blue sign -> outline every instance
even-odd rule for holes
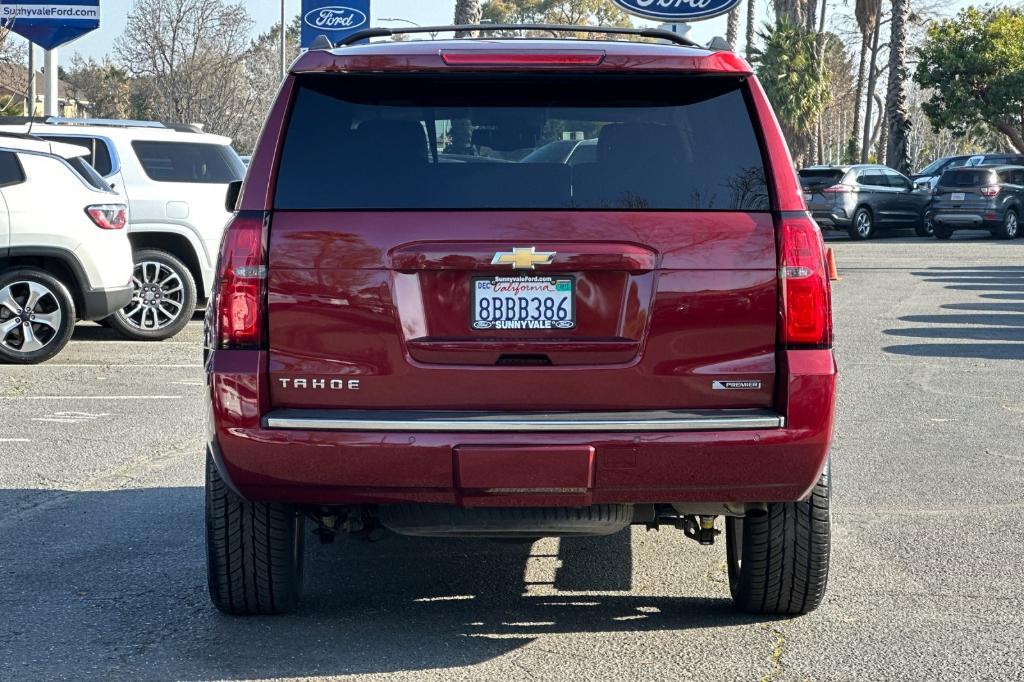
[[[706,19],[727,13],[739,4],[741,0],[611,0],[614,4],[626,12],[641,17],[671,23],[676,22],[683,23],[694,20]]]
[[[48,50],[56,48],[98,28],[100,24],[99,0],[0,0],[0,26],[7,29]]]
[[[370,0],[303,0],[301,22],[301,47],[308,48],[317,37],[323,35],[335,43],[352,33],[370,28]]]

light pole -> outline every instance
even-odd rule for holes
[[[287,73],[286,50],[286,0],[281,0],[280,25],[280,69],[282,81],[286,77]]]

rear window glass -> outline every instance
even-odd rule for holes
[[[107,183],[89,163],[87,157],[83,156],[66,160],[83,180],[89,185],[95,189],[103,191],[111,191],[110,187]]]
[[[109,148],[106,142],[96,138],[75,136],[53,135],[41,135],[42,138],[54,142],[58,142],[80,146],[88,150],[90,154],[85,158],[91,166],[102,176],[109,176],[114,168]]]
[[[393,210],[428,209],[466,210],[479,209],[537,210],[582,209],[615,210],[769,210],[763,160],[740,79],[707,77],[601,76],[462,74],[429,77],[399,75],[309,76],[300,79],[277,177],[276,209]]]
[[[956,187],[968,187],[984,185],[991,183],[994,179],[994,172],[990,170],[976,170],[961,169],[944,172],[939,181],[939,186]]]
[[[842,169],[805,169],[799,171],[799,177],[802,185],[806,187],[828,185],[836,184],[841,180],[845,173]]]
[[[20,164],[15,154],[11,152],[0,152],[0,187],[5,187],[21,183],[26,179]]]
[[[155,141],[133,141],[132,146],[149,179],[159,182],[192,183],[212,183],[221,184],[241,180],[244,175],[244,167],[236,152],[229,146],[199,143]]]

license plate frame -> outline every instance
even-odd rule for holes
[[[546,331],[550,330],[567,331],[575,329],[577,325],[577,280],[573,275],[545,274],[543,275],[495,275],[472,277],[471,282],[469,321],[470,330],[478,331]],[[520,301],[521,299],[542,298],[537,295],[529,296],[530,293],[546,293],[536,292],[511,293],[502,291],[495,292],[494,284],[517,284],[525,285],[547,285],[556,287],[551,293],[558,293],[557,298],[567,300],[568,314],[565,319],[543,319],[545,308],[543,303],[538,304],[540,319],[523,320],[517,315],[514,320],[504,319],[504,311],[508,309],[507,304],[503,304],[501,319],[484,320],[478,314],[479,310],[478,301],[483,298]],[[558,315],[558,302],[553,300],[552,307],[553,315]],[[512,307],[513,312],[518,313],[522,307],[517,302]],[[532,303],[527,302],[527,313],[534,309]],[[568,291],[556,288],[560,285],[567,286]],[[489,287],[481,287],[481,283],[488,283]]]

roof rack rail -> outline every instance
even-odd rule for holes
[[[53,116],[36,117],[22,116],[2,116],[0,120],[0,125],[45,124],[56,125],[110,127],[158,128],[191,133],[202,133],[203,131],[199,126],[188,124],[167,123],[156,121],[121,119],[80,118],[69,118]]]
[[[543,31],[555,33],[601,33],[615,35],[625,35],[666,40],[682,46],[691,47],[700,47],[697,43],[678,34],[666,30],[650,28],[628,28],[624,27],[554,24],[464,24],[456,25],[391,28],[381,27],[368,28],[348,35],[338,42],[335,47],[349,46],[363,40],[374,38],[418,33],[519,31]]]

